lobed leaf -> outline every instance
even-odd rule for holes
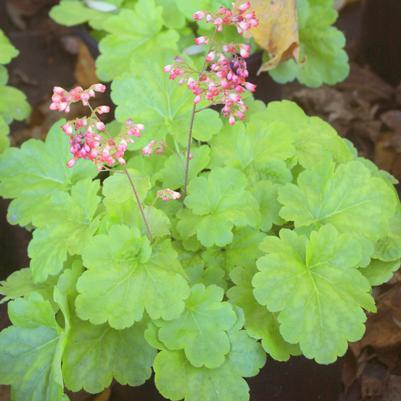
[[[171,320],[177,318],[183,311],[185,306],[184,301],[189,296],[189,289],[176,255],[169,241],[164,241],[152,248],[146,238],[140,235],[137,229],[131,229],[125,226],[114,225],[107,235],[98,235],[89,241],[83,252],[83,261],[88,270],[80,277],[77,286],[79,294],[76,300],[76,307],[79,318],[95,324],[109,323],[111,327],[120,330],[132,326],[134,322],[142,320],[145,309],[152,319],[160,319]]]
[[[163,396],[171,400],[200,401],[215,401],[217,393],[220,401],[249,401],[249,389],[247,383],[242,377],[250,377],[256,375],[265,362],[265,356],[258,343],[247,336],[244,331],[235,331],[230,335],[231,351],[225,363],[216,369],[200,368],[193,367],[187,360],[183,352],[163,350],[156,356],[154,366],[156,387]]]
[[[232,231],[234,227],[243,227],[247,226],[258,227],[260,217],[258,207],[255,199],[246,189],[247,181],[245,176],[238,170],[226,167],[215,169],[207,175],[203,175],[192,180],[188,188],[188,195],[185,199],[185,204],[198,219],[197,225],[192,227],[193,232],[204,246],[209,247],[215,245],[220,246],[224,246],[232,242],[233,238]],[[185,214],[181,215],[184,219],[179,222],[177,230],[182,231],[185,221]]]
[[[372,177],[370,171],[360,161],[352,161],[337,166],[332,162],[326,162],[318,168],[311,170],[306,170],[298,176],[297,185],[288,184],[279,190],[279,201],[283,206],[279,215],[287,221],[293,221],[296,227],[316,227],[328,223],[332,224],[340,231],[346,233],[354,233],[372,240],[375,240],[385,235],[388,229],[389,220],[393,216],[396,204],[396,197],[394,192],[382,178]]]
[[[56,322],[51,304],[35,292],[25,299],[18,299],[9,303],[9,314],[14,325],[0,332],[0,383],[12,385],[12,398],[16,401],[66,401],[63,391],[63,383],[61,369],[61,357],[65,343],[65,334]]]
[[[81,161],[72,169],[67,168],[66,163],[70,158],[68,137],[60,130],[61,121],[53,125],[47,136],[46,142],[33,139],[29,140],[22,145],[20,149],[14,148],[9,149],[0,155],[0,195],[6,198],[13,199],[8,210],[8,221],[12,224],[18,224],[24,226],[35,223],[36,217],[47,213],[52,208],[52,196],[60,191],[67,191],[77,182],[82,179],[95,177],[97,173],[95,166],[88,161]]]
[[[336,20],[338,15],[331,2],[315,2],[311,0],[301,0],[297,2],[298,10],[298,14],[300,45],[300,62],[297,63],[293,60],[288,60],[269,72],[273,79],[280,83],[284,83],[296,79],[303,84],[312,87],[317,87],[323,84],[335,84],[345,79],[349,73],[348,54],[344,51],[345,41],[345,36],[341,31],[332,26]]]
[[[30,265],[35,282],[43,282],[51,275],[56,275],[62,270],[68,254],[72,255],[81,254],[86,242],[95,234],[100,220],[94,217],[101,198],[97,195],[100,186],[99,181],[93,181],[89,179],[80,181],[71,188],[71,195],[60,191],[55,191],[50,199],[51,207],[47,212],[43,211],[37,218],[36,222],[39,227],[33,232],[33,238],[28,247],[28,254],[31,259]]]
[[[99,45],[101,54],[97,60],[97,74],[102,80],[109,81],[130,70],[130,64],[137,61],[142,56],[148,58],[150,52],[153,48],[170,49],[175,50],[179,36],[174,30],[162,31],[163,26],[162,7],[158,6],[155,0],[139,0],[133,10],[123,9],[118,15],[108,18],[103,27],[108,34],[100,41]],[[135,99],[132,93],[130,98]]]
[[[280,361],[287,361],[291,355],[298,355],[300,352],[298,346],[285,341],[279,331],[279,323],[275,314],[270,312],[264,307],[257,303],[253,293],[252,279],[256,272],[256,268],[252,266],[245,267],[239,266],[232,271],[230,277],[236,285],[228,290],[227,295],[231,302],[243,310],[245,317],[245,326],[247,334],[256,340],[262,340],[261,344],[266,352],[274,359]]]
[[[116,330],[106,325],[93,325],[75,318],[71,323],[71,330],[69,340],[67,344],[63,360],[63,376],[67,387],[71,390],[76,392],[83,389],[91,393],[99,393],[112,384],[113,377],[122,385],[138,386],[143,384],[151,375],[151,367],[156,351],[144,340],[144,323],[138,323],[125,330]]]
[[[254,294],[257,301],[271,312],[278,312],[278,320],[280,324],[280,333],[286,341],[292,344],[299,344],[304,355],[309,358],[313,358],[319,363],[329,364],[347,351],[347,341],[358,341],[365,331],[364,323],[366,319],[363,308],[369,311],[375,311],[374,301],[370,293],[370,286],[368,282],[357,269],[361,256],[360,244],[349,234],[340,234],[332,225],[325,225],[317,231],[312,232],[309,239],[287,229],[280,230],[280,237],[267,237],[262,247],[269,254],[259,259],[257,264],[259,271],[253,278]]]
[[[190,296],[186,301],[186,308],[183,314],[177,319],[167,322],[162,322],[159,332],[159,338],[170,350],[184,350],[186,357],[191,364],[196,367],[216,368],[224,364],[225,356],[230,350],[230,344],[227,332],[234,324],[237,319],[237,317],[230,304],[222,301],[224,294],[224,290],[214,285],[206,287],[202,284],[197,284],[192,287]]]

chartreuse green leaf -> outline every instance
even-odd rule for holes
[[[256,375],[265,363],[265,355],[259,344],[248,336],[245,331],[236,330],[230,333],[231,350],[223,365],[214,369],[209,369],[205,367],[197,368],[191,365],[186,358],[184,352],[163,350],[157,354],[153,367],[155,372],[155,380],[156,386],[161,394],[170,400],[176,401],[184,399],[186,401],[238,401],[249,401],[249,388],[243,377],[251,377]]]
[[[0,31],[0,64],[7,64],[14,58],[18,55],[18,51],[10,42],[1,29]]]
[[[363,336],[366,317],[363,309],[375,311],[374,301],[370,293],[370,284],[357,269],[361,256],[361,246],[351,234],[341,234],[331,225],[325,225],[317,231],[312,232],[309,239],[290,230],[284,229],[280,231],[280,238],[268,236],[261,247],[268,254],[257,261],[259,272],[253,277],[254,294],[257,301],[271,312],[278,313],[281,334],[286,341],[292,344],[299,344],[304,355],[308,358],[314,358],[318,363],[329,364],[347,351],[347,341],[357,341]]]
[[[1,65],[0,66],[0,85],[5,85],[7,83],[8,79],[8,72],[5,66]]]
[[[300,55],[300,62],[298,63],[292,60],[287,61],[270,72],[271,76],[278,82],[283,83],[297,79],[303,84],[312,87],[318,87],[325,83],[332,85],[345,79],[349,73],[348,56],[344,50],[345,42],[344,34],[336,28],[332,26],[336,20],[338,15],[330,1],[318,2],[311,0],[301,0],[297,2],[299,17]]]
[[[13,87],[7,86],[0,84],[0,153],[4,151],[9,145],[9,141],[8,137],[9,129],[8,125],[14,120],[18,120],[19,121],[25,119],[30,114],[30,107],[24,94],[19,90]],[[1,55],[1,48],[0,53]]]
[[[238,168],[247,174],[247,176],[256,181],[265,175],[267,178],[274,177],[277,173],[278,168],[282,170],[281,174],[292,176],[284,161],[294,157],[296,150],[293,143],[294,141],[290,128],[284,123],[277,121],[273,121],[269,124],[264,120],[251,117],[248,125],[237,123],[234,127],[226,124],[221,132],[211,141],[212,149],[212,165],[220,166],[223,165]],[[280,167],[276,164],[281,162]]]
[[[226,289],[230,272],[238,266],[242,266],[251,267],[255,265],[256,261],[263,253],[258,248],[265,235],[256,229],[247,227],[233,230],[234,236],[232,243],[223,248],[214,247],[204,250],[201,255],[204,270],[202,278],[203,282],[208,282],[208,280],[216,280],[215,282]]]
[[[284,220],[279,216],[281,205],[277,200],[280,185],[275,184],[270,180],[261,180],[254,185],[252,189],[252,193],[256,199],[259,205],[261,216],[261,224],[260,228],[265,232],[269,232],[273,225],[279,225],[283,224]]]
[[[328,223],[333,224],[340,232],[355,233],[374,241],[386,235],[388,229],[389,219],[393,216],[397,200],[393,190],[384,179],[372,176],[368,168],[358,161],[352,161],[340,165],[336,167],[334,163],[329,161],[312,170],[306,170],[298,176],[297,185],[287,184],[279,190],[279,201],[283,206],[279,215],[287,221],[293,221],[296,227],[315,227]]]
[[[379,259],[386,262],[390,262],[401,259],[401,211],[399,206],[394,216],[390,219],[390,223],[389,228],[384,237],[379,239],[375,247],[374,258]]]
[[[91,181],[91,179],[87,179],[79,182],[72,187],[71,195],[65,192],[54,192],[51,198],[51,209],[37,219],[38,228],[33,232],[33,238],[28,247],[28,254],[31,259],[30,265],[35,282],[42,282],[46,280],[49,275],[56,275],[62,270],[68,254],[73,255],[80,254],[85,244],[93,235],[97,229],[99,224],[99,219],[95,218],[95,214],[101,198],[97,195],[100,186],[99,181]]]
[[[193,232],[204,246],[209,247],[214,245],[221,246],[225,246],[233,241],[233,231],[234,226],[239,227],[249,226],[254,227],[258,226],[260,217],[257,203],[254,197],[246,190],[247,182],[246,178],[239,170],[227,167],[215,169],[209,173],[193,179],[188,188],[188,195],[185,199],[185,204],[198,220],[198,224],[192,227]],[[185,231],[186,218],[192,219],[183,214],[183,218],[178,224],[178,230]]]
[[[255,113],[250,116],[250,120],[254,129],[258,128],[267,130],[266,126],[272,129],[279,130],[282,135],[291,135],[293,145],[296,150],[295,155],[295,159],[303,168],[315,168],[318,164],[323,162],[328,159],[332,159],[337,163],[347,162],[356,158],[354,151],[348,142],[341,138],[331,126],[320,118],[307,116],[301,108],[295,103],[288,101],[270,102],[264,112]],[[282,129],[284,123],[287,129]]]
[[[9,141],[8,135],[10,131],[9,127],[4,118],[0,116],[0,153],[1,153],[6,149],[8,148],[10,144],[10,139]]]
[[[45,283],[35,283],[34,280],[31,269],[27,268],[23,268],[23,269],[16,271],[9,276],[6,281],[0,281],[0,295],[4,296],[0,303],[3,303],[20,297],[24,297],[28,296],[34,292],[36,292],[42,295],[44,299],[51,299],[54,285],[54,280],[50,280]]]
[[[145,309],[152,319],[157,319],[161,318],[167,320],[175,319],[183,312],[185,305],[184,300],[189,296],[189,289],[175,251],[168,240],[162,242],[151,247],[147,238],[140,234],[137,229],[119,225],[114,225],[107,235],[98,235],[89,241],[83,252],[84,266],[88,269],[80,278],[77,285],[79,294],[76,300],[76,308],[79,317],[94,324],[101,324],[107,322],[114,328],[120,330],[132,326],[134,322],[142,320]]]
[[[164,167],[161,172],[162,176],[163,187],[167,187],[173,189],[177,189],[183,186],[184,182],[184,173],[185,159],[184,155],[172,154],[167,160]],[[189,167],[189,180],[195,177],[203,170],[207,167],[210,159],[210,148],[207,146],[201,146],[197,148],[193,147],[191,161]]]
[[[125,174],[114,174],[106,179],[103,184],[103,189],[105,212],[102,222],[102,228],[105,229],[115,224],[123,224],[135,227],[141,227],[142,234],[146,235],[146,229],[134,195],[128,179]],[[144,205],[144,209],[147,220],[154,238],[165,236],[170,233],[170,220],[163,211],[152,206],[148,206]],[[144,201],[151,187],[150,180],[148,176],[139,173],[139,171],[128,169],[131,178],[135,184],[140,199]]]
[[[63,393],[63,382],[61,370],[61,359],[66,339],[66,333],[56,322],[53,309],[49,301],[44,300],[38,293],[33,293],[27,298],[21,298],[9,303],[9,315],[13,325],[0,333],[0,383],[12,385],[12,399],[16,401],[67,401]]]
[[[116,114],[118,120],[123,121],[129,118],[142,122],[146,128],[146,132],[152,133],[152,139],[164,140],[169,133],[172,138],[182,146],[186,146],[191,117],[194,96],[187,88],[169,79],[168,75],[162,71],[164,66],[172,63],[176,55],[173,51],[165,52],[161,51],[140,59],[136,58],[131,67],[132,71],[113,80],[112,89],[112,101],[117,105]],[[220,131],[222,123],[218,112],[211,110],[204,110],[197,113],[193,130],[193,138],[203,141],[208,140]],[[138,149],[151,140],[146,134],[135,143]]]
[[[65,351],[63,356],[62,371],[66,386],[71,390],[76,391],[83,389],[92,393],[100,392],[105,388],[109,386],[114,378],[121,384],[135,386],[143,384],[151,375],[151,367],[156,351],[144,340],[144,322],[138,323],[128,329],[122,330],[115,330],[107,325],[93,325],[80,319],[73,315],[69,323],[70,331]],[[72,268],[64,271],[60,278],[57,286],[64,298],[69,298],[68,302],[73,308],[73,302],[77,294],[76,289],[76,283],[82,272],[80,263],[74,263]]]
[[[91,393],[98,393],[110,385],[114,377],[122,385],[139,386],[151,377],[151,368],[156,352],[144,339],[144,323],[137,323],[126,330],[116,330],[107,325],[93,325],[75,318],[72,322],[70,335],[63,359],[63,375],[66,387],[75,392],[83,389]]]
[[[8,125],[14,120],[23,120],[29,115],[30,107],[24,94],[16,88],[6,86],[8,79],[8,74],[6,68],[1,64],[7,64],[18,55],[18,51],[10,42],[1,29],[0,30],[0,153],[4,151],[9,145],[9,138],[8,140],[9,129]]]
[[[38,140],[32,139],[24,143],[20,149],[14,148],[9,149],[0,155],[0,195],[5,198],[13,199],[8,209],[8,221],[12,224],[19,224],[24,226],[34,222],[36,217],[51,210],[52,204],[52,198],[55,191],[68,191],[74,183],[82,179],[95,177],[97,173],[95,166],[90,161],[81,161],[72,169],[68,169],[66,164],[70,157],[68,137],[61,131],[62,120],[53,126],[49,132],[45,143]]]
[[[279,361],[287,361],[291,355],[297,355],[300,353],[298,345],[290,344],[285,341],[279,331],[279,325],[276,314],[270,312],[264,307],[257,302],[254,296],[251,281],[257,270],[254,266],[249,266],[245,267],[238,267],[231,272],[230,277],[236,285],[229,289],[227,294],[231,302],[235,305],[241,307],[245,315],[245,327],[247,332],[251,337],[262,341],[262,345],[266,352],[273,358]]]
[[[0,115],[4,118],[7,123],[11,123],[14,119],[19,121],[24,119],[28,116],[30,111],[30,107],[26,100],[26,96],[22,92],[17,89],[13,87],[7,86],[0,86]]]
[[[89,7],[82,1],[78,0],[61,0],[59,4],[56,5],[51,9],[49,14],[51,18],[61,25],[69,26],[80,25],[78,24],[89,23],[93,29],[102,29],[107,20],[112,14],[99,11]]]
[[[97,73],[100,78],[106,81],[110,81],[123,73],[130,71],[130,63],[135,63],[142,57],[148,58],[154,48],[176,50],[176,45],[179,38],[178,33],[172,30],[162,31],[163,25],[163,8],[156,3],[155,0],[139,0],[133,10],[123,9],[118,15],[108,18],[103,27],[108,34],[101,40],[99,45],[101,53],[97,60]],[[133,92],[129,98],[134,99]]]
[[[401,264],[399,259],[394,261],[387,262],[381,261],[383,260],[372,259],[370,263],[367,267],[361,268],[360,271],[368,280],[371,286],[377,286],[385,283],[389,281],[392,277],[395,271],[399,269]]]
[[[180,29],[184,28],[186,21],[185,16],[179,11],[176,0],[157,0],[157,4],[163,7],[163,12],[162,14],[164,23],[168,28],[175,29]]]
[[[186,357],[191,364],[196,367],[216,368],[224,364],[225,356],[230,350],[230,343],[227,331],[232,328],[237,319],[236,314],[229,303],[223,302],[224,290],[214,285],[206,287],[202,284],[197,284],[192,287],[190,296],[186,301],[186,307],[184,313],[177,319],[162,323],[159,332],[159,338],[170,350],[184,350]]]

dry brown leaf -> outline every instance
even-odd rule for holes
[[[378,313],[369,315],[367,323],[367,329],[364,338],[356,344],[362,349],[367,347],[371,347],[376,350],[389,349],[401,346],[401,286],[395,286],[379,296],[378,303]]]
[[[84,87],[88,87],[98,82],[99,80],[96,75],[96,71],[95,62],[86,45],[81,41],[79,41],[79,45],[78,52],[77,61],[74,74],[77,81],[80,85]]]
[[[251,0],[252,7],[256,14],[260,24],[255,28],[250,31],[258,45],[268,52],[271,58],[261,66],[259,72],[267,71],[274,68],[282,62],[294,57],[297,62],[299,58],[299,37],[297,15],[296,4],[296,0]]]

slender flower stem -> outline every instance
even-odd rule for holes
[[[186,152],[186,157],[184,177],[184,189],[182,199],[184,199],[187,194],[188,183],[189,177],[189,168],[191,156],[191,150],[193,131],[194,124],[195,118],[197,111],[196,106],[198,104],[194,103],[192,111],[188,135],[188,140]],[[209,47],[206,54],[207,54],[212,50],[213,46],[214,39],[217,32],[217,30],[215,30],[211,38]],[[206,70],[207,62],[205,58],[201,71],[199,73],[199,77]],[[198,111],[201,111],[209,107],[206,107],[199,110]]]
[[[151,243],[153,241],[153,237],[151,231],[149,223],[145,214],[143,206],[137,190],[133,180],[125,166],[123,166],[123,170],[126,175],[128,179],[133,192],[139,209],[143,220],[144,222],[147,233],[147,237]]]
[[[154,241],[153,240],[153,237],[151,231],[150,226],[146,217],[142,203],[135,185],[133,180],[125,166],[123,166],[123,171],[127,177],[130,185],[134,194],[141,216],[144,222],[147,234],[147,236],[150,242]],[[88,105],[92,113],[98,121],[101,121],[97,115],[95,111],[92,106],[88,103]],[[113,170],[109,169],[107,170],[111,171]]]
[[[189,131],[187,148],[186,155],[185,174],[184,177],[184,192],[183,197],[185,197],[187,193],[188,182],[189,176],[189,167],[191,156],[191,151],[192,137],[193,129],[195,118],[197,104],[195,103],[194,102],[193,106],[190,123]]]

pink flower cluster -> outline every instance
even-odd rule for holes
[[[170,201],[171,200],[177,200],[181,198],[181,194],[180,193],[175,191],[168,188],[167,188],[157,192],[157,197],[161,199],[166,202]]]
[[[66,90],[60,87],[54,87],[53,92],[52,98],[52,102],[50,105],[50,110],[52,110],[69,113],[70,111],[70,107],[72,103],[82,102],[84,106],[88,106],[90,99],[95,97],[97,92],[104,93],[106,89],[106,86],[100,83],[92,85],[89,89],[84,90],[81,86],[76,87],[70,91],[66,91]]]
[[[258,25],[258,20],[254,11],[250,11],[251,5],[247,0],[245,3],[239,4],[233,3],[233,8],[231,10],[223,6],[219,8],[218,12],[214,14],[203,11],[199,11],[192,15],[195,21],[205,20],[208,23],[212,23],[216,28],[217,32],[221,32],[224,25],[232,25],[236,26],[238,33],[243,34]]]
[[[61,127],[70,140],[70,150],[73,156],[66,165],[70,168],[73,167],[78,159],[90,160],[97,166],[99,171],[106,165],[110,167],[118,163],[122,165],[126,163],[124,157],[128,144],[134,142],[134,137],[140,137],[144,127],[142,124],[136,124],[131,120],[127,120],[123,132],[116,138],[110,137],[106,132],[106,126],[97,116],[110,112],[110,106],[99,106],[92,110],[90,117],[82,117],[68,122]],[[56,87],[53,95],[51,109],[68,112],[71,104],[80,101],[85,105],[89,106],[89,99],[95,96],[92,91],[97,92],[105,91],[105,87],[101,84],[96,84],[87,90],[77,87],[68,92],[62,88]],[[90,96],[88,97],[82,95],[86,93]]]
[[[164,71],[169,74],[170,79],[174,80],[178,78],[180,84],[186,84],[194,96],[194,103],[198,105],[203,99],[211,105],[223,104],[222,114],[229,119],[229,124],[234,125],[236,121],[244,119],[247,108],[241,96],[247,91],[252,92],[256,91],[256,86],[247,81],[249,74],[245,59],[250,56],[251,48],[248,44],[235,44],[231,43],[220,46],[216,43],[211,43],[209,38],[202,36],[195,39],[197,45],[210,44],[210,48],[205,57],[205,68],[199,73],[194,74],[194,70],[190,67],[180,58],[176,58],[174,63],[164,67]],[[216,27],[216,31],[221,31],[224,25],[236,25],[238,32],[243,34],[258,24],[254,11],[249,11],[250,3],[248,1],[240,5],[234,5],[232,10],[221,7],[216,15],[200,11],[194,14],[194,19],[198,21],[204,19],[208,22],[212,22]]]

